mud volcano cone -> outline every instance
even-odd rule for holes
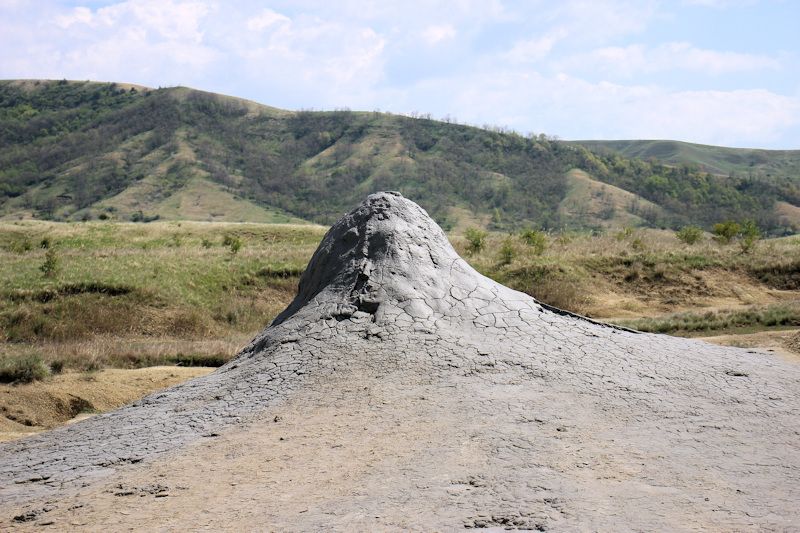
[[[159,393],[120,410],[78,424],[0,447],[0,502],[8,520],[28,514],[31,522],[166,528],[349,530],[501,528],[564,530],[792,529],[800,520],[800,368],[769,354],[614,328],[544,306],[475,272],[453,249],[441,230],[419,206],[395,193],[374,194],[330,229],[303,274],[295,301],[235,359],[211,375]]]

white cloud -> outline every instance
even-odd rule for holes
[[[519,40],[513,46],[504,56],[505,59],[514,63],[525,63],[538,61],[548,56],[551,52],[556,44],[567,36],[568,32],[561,27],[539,38]]]
[[[60,15],[55,18],[55,23],[64,30],[76,24],[91,24],[94,18],[92,10],[86,7],[76,7],[69,14]]]
[[[423,40],[430,45],[435,45],[448,40],[455,38],[457,31],[451,24],[442,24],[440,25],[430,25],[423,30],[421,34]]]
[[[247,20],[246,27],[251,31],[261,31],[277,24],[287,23],[291,22],[289,18],[270,9],[264,9],[260,14]]]
[[[544,8],[540,15],[566,31],[570,39],[580,42],[602,42],[612,38],[642,33],[658,15],[659,2],[652,0],[606,0],[602,1],[584,0],[566,0],[557,3],[555,7],[550,9]]]
[[[64,7],[62,0],[0,0],[0,78],[61,78],[129,81],[155,86],[180,84],[246,97],[280,107],[349,108],[431,112],[436,116],[452,115],[471,122],[495,124],[571,137],[668,137],[712,143],[748,144],[795,143],[800,133],[800,93],[781,97],[797,88],[796,50],[749,53],[706,49],[692,42],[657,42],[649,30],[665,21],[676,23],[677,4],[658,0],[410,0],[400,3],[371,0],[272,0],[267,8],[262,0],[128,0],[75,2],[82,7]],[[766,88],[752,91],[712,91],[713,83]],[[672,89],[641,82],[668,78]],[[749,50],[745,36],[734,45]],[[720,5],[723,0],[699,0]]]
[[[800,98],[783,96],[766,90],[715,91],[711,90],[669,90],[658,86],[638,85],[628,86],[604,82],[594,83],[564,74],[547,76],[534,72],[500,70],[477,72],[468,78],[457,80],[444,80],[414,89],[445,94],[451,102],[450,112],[460,119],[475,124],[494,123],[526,131],[543,132],[573,139],[652,138],[677,139],[702,143],[741,146],[752,146],[777,141],[786,133],[800,128]],[[414,94],[411,99],[425,99],[426,95]]]
[[[683,4],[714,8],[719,9],[725,9],[730,7],[745,6],[755,4],[758,0],[683,0]]]
[[[562,68],[582,70],[598,70],[608,73],[629,76],[641,73],[650,73],[677,70],[686,70],[717,75],[727,73],[781,68],[780,60],[763,55],[721,51],[697,48],[686,42],[672,42],[649,48],[641,44],[635,44],[622,47],[603,47],[584,54],[575,55],[560,62]]]

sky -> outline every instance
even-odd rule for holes
[[[800,150],[800,2],[793,0],[518,0],[385,1],[326,0],[265,1],[171,0],[0,0],[0,79],[39,78],[130,82],[152,87],[186,86],[241,97],[285,109],[341,109],[419,113],[476,125],[488,125],[568,139],[674,139],[707,144]]]

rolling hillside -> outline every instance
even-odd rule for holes
[[[328,224],[370,192],[395,189],[424,206],[447,229],[478,225],[501,231],[528,227],[561,228],[596,228],[626,225],[677,227],[691,222],[708,227],[719,220],[751,218],[773,234],[784,234],[800,227],[796,217],[800,200],[800,180],[793,172],[792,160],[764,155],[770,168],[785,168],[782,174],[718,176],[723,169],[695,159],[689,165],[630,158],[598,145],[590,149],[577,144],[388,113],[286,111],[240,99],[184,88],[150,89],[138,86],[107,83],[29,80],[0,82],[0,217],[63,220],[111,219],[141,221],[164,219],[277,222],[314,222]]]
[[[573,141],[574,143],[600,153],[615,153],[628,158],[655,159],[668,164],[677,165],[687,164],[696,165],[702,169],[715,174],[724,175],[752,175],[767,178],[792,178],[800,181],[800,150],[771,150],[722,147],[667,140],[616,140],[612,141]]]

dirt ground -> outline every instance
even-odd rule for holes
[[[754,348],[772,352],[791,362],[800,363],[800,328],[775,331],[763,331],[754,333],[737,335],[722,335],[707,337],[698,337],[698,339],[708,342],[725,346],[732,346],[744,348]]]
[[[212,372],[215,368],[197,367],[159,366],[133,370],[109,369],[89,373],[70,372],[55,376],[45,381],[22,385],[0,384],[0,442],[19,438],[80,420],[93,415],[111,410],[132,402],[150,393]],[[789,361],[800,363],[800,329],[765,331],[750,334],[698,337],[704,341],[719,345],[761,349],[774,353]]]
[[[51,377],[44,381],[18,385],[1,384],[0,390],[0,442],[15,439],[82,419],[97,413],[108,411],[134,401],[150,393],[211,372],[213,368],[197,367],[160,366],[133,370],[107,369],[95,372],[69,372]]]

